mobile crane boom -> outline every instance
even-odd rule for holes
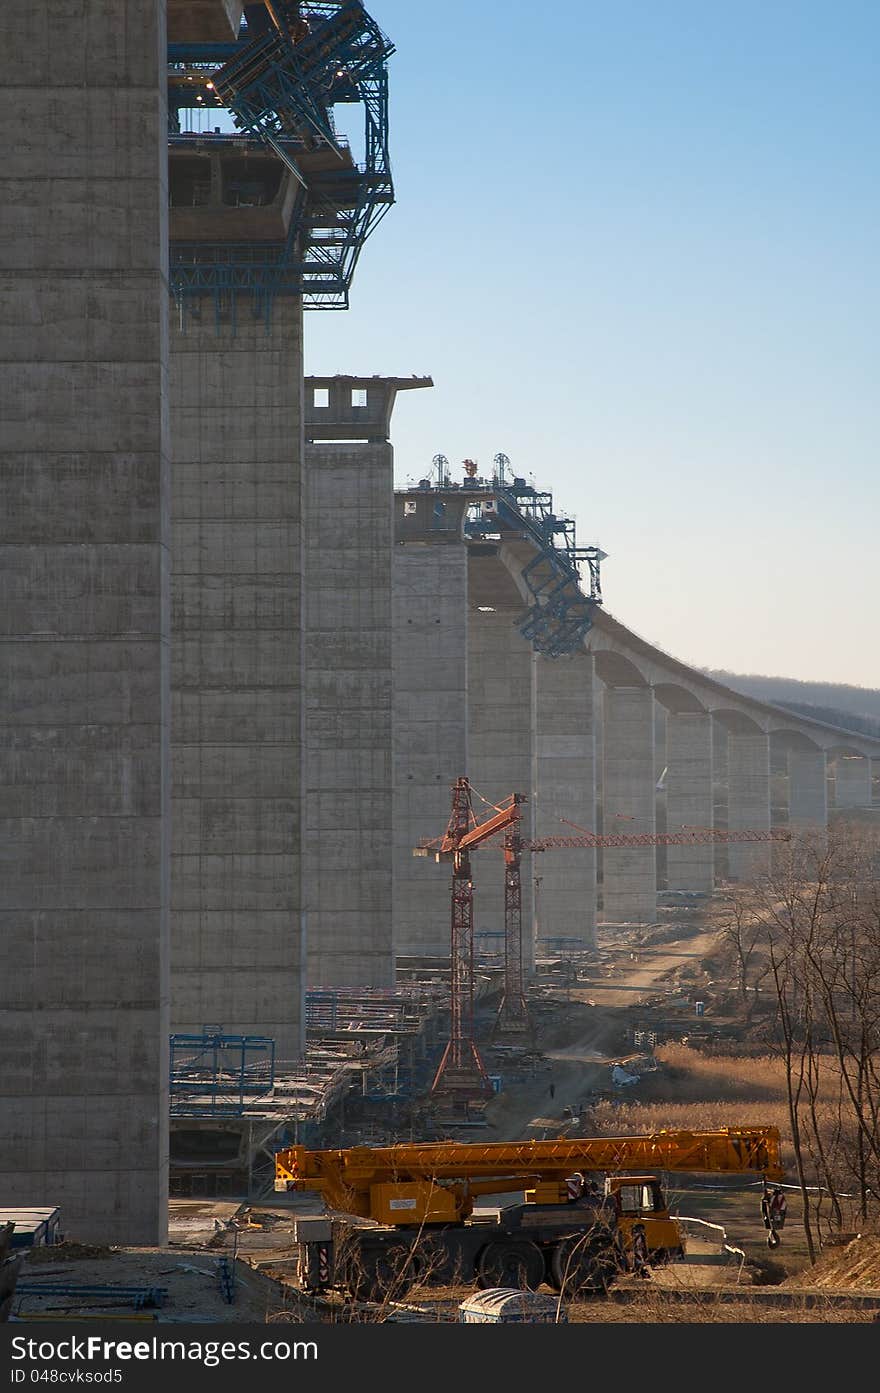
[[[573,1171],[614,1173],[624,1170],[705,1171],[723,1173],[758,1172],[770,1180],[783,1179],[779,1131],[771,1126],[703,1131],[663,1130],[649,1135],[489,1143],[405,1143],[382,1148],[364,1147],[317,1151],[295,1146],[276,1153],[276,1189],[320,1191],[330,1207],[369,1218],[378,1218],[376,1187],[382,1187],[381,1217],[387,1219],[387,1191],[395,1187],[436,1186],[457,1197],[456,1212],[445,1217],[462,1219],[472,1211],[471,1195],[515,1188],[524,1183],[561,1181]],[[420,1205],[413,1211],[400,1211],[400,1223],[424,1222],[429,1214]]]

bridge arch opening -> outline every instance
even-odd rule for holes
[[[646,688],[650,685],[641,670],[630,659],[615,651],[598,649],[595,653],[596,674],[605,685],[612,688]]]

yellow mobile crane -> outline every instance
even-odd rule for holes
[[[693,1132],[664,1130],[650,1135],[490,1143],[417,1143],[318,1151],[295,1146],[276,1153],[275,1191],[316,1191],[331,1214],[297,1220],[299,1281],[309,1291],[334,1287],[360,1299],[404,1292],[416,1282],[476,1281],[480,1286],[539,1287],[544,1281],[557,1291],[603,1291],[619,1272],[684,1256],[684,1241],[677,1221],[670,1214],[656,1171],[760,1174],[766,1182],[783,1180],[778,1128],[752,1127]],[[478,1196],[524,1191],[524,1202],[512,1204],[487,1217],[474,1210]],[[604,1174],[604,1185],[589,1184],[586,1175]]]

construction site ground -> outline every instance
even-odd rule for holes
[[[717,1012],[728,985],[711,977],[717,969],[718,932],[709,909],[673,915],[654,927],[610,926],[600,929],[598,954],[574,981],[571,964],[544,965],[533,1000],[536,1034],[534,1053],[517,1060],[518,1051],[485,1049],[488,1069],[503,1076],[515,1068],[516,1077],[486,1106],[481,1129],[448,1127],[443,1134],[462,1140],[507,1140],[589,1134],[590,1107],[623,1108],[636,1098],[661,1104],[676,1097],[680,1085],[673,1071],[643,1069],[651,1054],[633,1047],[632,1032],[635,1025],[679,1041],[717,1033],[736,1040],[738,1024]],[[624,1276],[607,1297],[565,1303],[569,1322],[870,1322],[880,1311],[880,1240],[861,1239],[829,1251],[811,1273],[794,1193],[790,1193],[789,1216],[781,1247],[769,1255],[759,1209],[760,1183],[757,1177],[666,1176],[670,1208],[689,1219],[687,1261],[653,1270],[647,1279]],[[278,1283],[275,1320],[452,1320],[470,1288],[415,1288],[401,1301],[389,1300],[380,1307],[343,1305],[342,1299],[308,1300],[296,1288],[290,1246],[294,1213],[320,1210],[318,1198],[304,1193],[261,1207],[250,1216],[264,1226],[239,1236],[239,1250],[247,1262]],[[615,1090],[610,1078],[615,1063],[639,1075],[639,1083]],[[489,1196],[484,1204],[503,1203],[511,1196]],[[698,999],[708,1014],[696,1015]],[[752,1106],[763,1102],[760,1086]]]
[[[634,1048],[632,1029],[657,1030],[658,1039],[691,1041],[695,1034],[720,1034],[736,1040],[737,1022],[718,1013],[726,985],[709,974],[717,969],[717,933],[705,911],[691,911],[649,927],[619,926],[600,928],[599,953],[574,977],[571,964],[543,964],[533,1002],[536,1035],[533,1052],[485,1049],[489,1071],[516,1076],[487,1106],[479,1130],[450,1127],[443,1134],[463,1140],[508,1140],[590,1134],[590,1109],[620,1110],[623,1116],[634,1101],[665,1106],[680,1098],[681,1080],[674,1069],[652,1068],[651,1048]],[[322,1210],[318,1196],[292,1194],[259,1203],[173,1199],[170,1206],[170,1245],[167,1249],[77,1250],[76,1245],[35,1251],[26,1261],[19,1281],[162,1286],[168,1290],[160,1308],[132,1313],[130,1303],[29,1296],[15,1301],[19,1320],[107,1313],[143,1320],[229,1322],[452,1321],[470,1288],[418,1288],[379,1307],[308,1298],[296,1287],[293,1230],[295,1214]],[[646,1279],[625,1275],[606,1297],[565,1303],[569,1322],[864,1322],[880,1316],[880,1238],[865,1236],[826,1250],[811,1270],[800,1226],[796,1191],[789,1192],[789,1215],[781,1246],[769,1254],[759,1211],[760,1183],[756,1177],[666,1176],[669,1208],[687,1220],[687,1261],[653,1270]],[[236,1274],[233,1302],[224,1299],[217,1261],[226,1255]],[[614,1088],[611,1072],[616,1063],[638,1078],[637,1083]],[[751,1121],[764,1104],[761,1086],[751,1100]],[[509,1202],[511,1196],[486,1197],[485,1204]],[[743,1121],[726,1108],[727,1126]]]

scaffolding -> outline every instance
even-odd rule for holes
[[[388,148],[388,97],[387,62],[395,48],[357,0],[304,0],[292,7],[275,0],[265,27],[243,28],[237,41],[229,44],[175,43],[168,50],[169,136],[171,153],[185,153],[191,138],[181,130],[180,111],[197,102],[200,110],[225,109],[239,135],[224,136],[217,127],[215,147],[235,149],[244,137],[278,159],[295,187],[289,221],[277,237],[219,241],[208,236],[171,236],[170,281],[181,315],[197,297],[212,296],[217,317],[228,313],[234,323],[236,298],[246,293],[257,314],[269,319],[274,296],[301,295],[305,309],[345,309],[359,251],[395,200]],[[363,161],[355,163],[347,140],[337,132],[333,108],[342,103],[361,106]]]
[[[538,490],[521,476],[507,477],[508,457],[500,453],[495,456],[496,472],[491,480],[471,475],[460,485],[450,483],[446,456],[434,456],[438,492],[474,492],[467,504],[463,533],[470,542],[501,541],[505,536],[530,542],[533,553],[520,572],[530,601],[516,624],[537,653],[552,659],[578,650],[591,626],[596,607],[602,604],[600,565],[607,555],[594,545],[578,546],[574,519],[556,513],[551,492]],[[432,489],[430,477],[419,481],[419,489]]]
[[[354,1108],[372,1125],[387,1124],[426,1091],[436,1065],[436,1041],[440,1016],[449,994],[436,984],[392,989],[320,989],[307,993],[306,1008],[308,1044],[302,1059],[288,1063],[274,1059],[274,1042],[265,1037],[227,1036],[220,1027],[206,1027],[201,1035],[171,1037],[171,1190],[174,1195],[262,1198],[273,1193],[275,1151],[283,1146],[340,1144],[347,1113]]]
[[[404,1034],[417,1033],[423,1026],[426,1015],[436,1011],[440,992],[416,985],[411,987],[386,988],[319,988],[306,991],[306,1036],[309,1040],[368,1031],[391,1031]]]
[[[202,1034],[171,1034],[170,1039],[169,1094],[171,1115],[184,1114],[188,1116],[240,1116],[251,1106],[271,1093],[275,1075],[275,1041],[269,1037],[223,1034],[221,1026],[213,1030],[207,1027]]]

